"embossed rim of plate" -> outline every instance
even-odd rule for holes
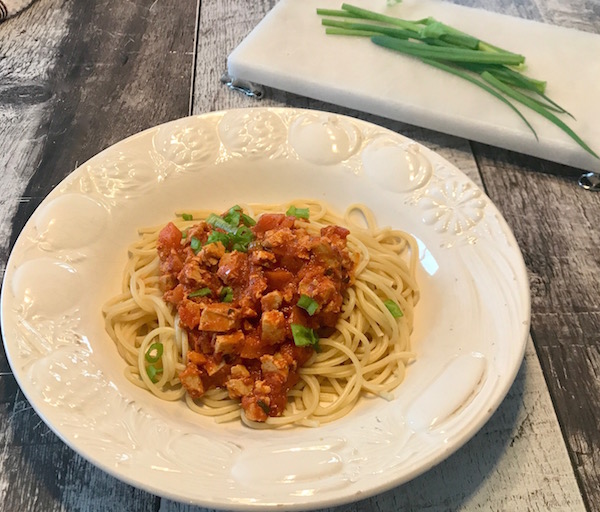
[[[144,131],[107,148],[74,171],[43,201],[20,234],[7,265],[2,291],[2,330],[7,356],[19,385],[38,414],[69,446],[105,471],[130,484],[162,496],[207,507],[244,510],[278,506],[281,510],[302,510],[337,505],[362,499],[406,482],[445,459],[471,438],[496,410],[514,380],[522,360],[529,329],[529,293],[526,269],[514,237],[494,205],[472,181],[442,157],[406,137],[365,121],[320,111],[282,108],[251,108],[209,113],[176,120]],[[229,426],[217,431],[212,423],[192,428],[186,412],[158,403],[115,376],[105,340],[97,341],[91,334],[98,335],[93,300],[73,301],[82,275],[86,284],[97,279],[90,270],[112,252],[103,240],[132,240],[122,225],[141,226],[131,206],[147,206],[157,215],[185,205],[162,198],[191,184],[219,182],[219,170],[231,171],[240,184],[236,190],[222,181],[224,206],[238,194],[263,200],[275,197],[322,196],[340,209],[354,193],[386,220],[404,216],[400,225],[419,238],[421,253],[420,277],[426,290],[440,292],[444,308],[431,293],[417,309],[417,360],[391,402],[367,401],[345,418],[318,428],[263,434]],[[102,233],[79,248],[59,229],[67,223],[64,212],[69,193],[87,198],[76,202],[88,224]],[[56,274],[49,286],[64,283],[74,288],[56,303],[42,299],[46,289],[37,290],[30,263],[38,258]],[[250,480],[262,469],[254,454],[274,463],[274,481],[250,492]],[[311,186],[297,183],[291,193],[286,181],[250,190],[258,175],[273,182],[284,173],[297,178],[299,172],[311,179]],[[434,395],[463,373],[461,394],[448,397],[452,407],[443,408]],[[215,464],[203,470],[187,459],[185,450],[179,443],[210,455]],[[287,447],[303,454],[297,476],[285,472]],[[118,428],[107,418],[86,408],[95,400],[103,400],[110,412],[117,412]],[[127,450],[129,439],[123,439],[122,424],[145,439]],[[154,436],[166,436],[169,453],[148,447]],[[457,315],[461,310],[450,297],[461,292],[468,315]],[[190,481],[204,489],[227,490],[228,494],[215,495],[189,488]],[[85,441],[85,428],[101,437],[96,444]],[[421,317],[433,314],[438,323],[427,326]],[[75,378],[77,392],[59,383]],[[310,474],[311,463],[321,469]],[[327,457],[313,457],[320,449]],[[166,467],[153,467],[160,460]]]

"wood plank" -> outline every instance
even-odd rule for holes
[[[600,394],[600,345],[598,333],[600,332],[600,312],[589,315],[578,315],[574,323],[570,317],[566,323],[561,315],[545,315],[535,319],[536,326],[543,325],[536,335],[545,339],[552,338],[556,332],[563,333],[573,328],[573,324],[590,338],[595,337],[594,343],[587,339],[584,343],[573,344],[563,336],[558,337],[560,346],[544,346],[539,348],[540,360],[553,381],[551,388],[566,434],[568,445],[572,454],[572,461],[587,500],[589,510],[600,510],[600,448],[598,440],[598,427],[600,423],[600,407],[598,406]],[[577,400],[573,400],[573,393],[576,393]],[[539,334],[541,330],[548,331]],[[576,422],[570,419],[577,418]]]
[[[0,67],[0,166],[8,170],[0,176],[0,188],[3,192],[0,212],[5,220],[0,227],[0,260],[4,271],[8,253],[23,225],[46,194],[76,166],[106,147],[124,137],[149,127],[189,113],[189,97],[194,47],[196,2],[159,5],[153,0],[118,3],[101,0],[78,2],[47,0],[34,3],[30,9],[0,25],[1,54]],[[78,456],[48,429],[21,394],[8,368],[4,351],[0,350],[0,477],[0,502],[3,510],[156,510],[159,499],[118,481]]]

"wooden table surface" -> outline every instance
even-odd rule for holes
[[[579,170],[276,91],[269,91],[261,102],[226,89],[220,82],[227,56],[269,10],[276,0],[179,0],[175,2],[86,0],[36,0],[28,10],[0,24],[0,268],[3,275],[8,255],[25,222],[48,193],[77,166],[101,150],[127,136],[160,123],[188,115],[229,108],[259,105],[317,108],[369,120],[406,135],[440,153],[480,184],[498,207],[516,235],[528,269],[532,296],[531,336],[522,367],[506,399],[483,429],[465,446],[440,465],[407,484],[367,500],[333,509],[338,511],[455,510],[600,510],[600,233],[600,193],[587,192],[577,185]],[[124,484],[93,466],[65,445],[36,414],[17,386],[3,350],[0,354],[0,509],[5,511],[138,510],[182,511],[202,510],[158,497]],[[600,34],[600,0],[458,0],[459,3]]]

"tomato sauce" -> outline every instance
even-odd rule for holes
[[[226,388],[230,397],[239,399],[248,419],[263,422],[270,416],[280,416],[285,409],[288,391],[299,381],[298,371],[318,348],[318,334],[334,327],[341,312],[344,290],[353,283],[356,262],[346,247],[347,229],[337,226],[326,226],[316,236],[297,224],[296,217],[281,214],[263,214],[254,225],[244,225],[244,219],[233,225],[201,221],[183,233],[171,222],[160,231],[157,248],[160,261],[160,281],[165,300],[178,310],[180,326],[187,330],[190,347],[186,368],[180,374],[180,379],[190,396],[198,398],[211,388]],[[300,326],[300,331],[312,335],[299,339],[292,331],[292,325]],[[241,233],[242,243],[235,237]],[[219,219],[229,219],[224,213]]]

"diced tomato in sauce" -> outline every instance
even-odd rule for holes
[[[295,218],[284,214],[275,213],[277,214],[265,214],[261,215],[253,229],[254,233],[259,236],[269,230],[281,228],[293,228],[295,223]]]
[[[158,237],[157,248],[159,256],[163,261],[170,254],[172,250],[178,251],[181,247],[182,232],[171,222],[161,230]]]
[[[185,370],[180,373],[180,379],[190,396],[197,398],[213,387],[227,389],[231,398],[239,398],[248,420],[265,421],[270,416],[280,416],[286,408],[288,391],[299,381],[298,369],[307,363],[314,351],[311,346],[295,346],[290,324],[298,324],[323,332],[334,327],[340,314],[345,290],[353,282],[356,260],[346,248],[347,229],[337,226],[323,227],[319,235],[309,234],[304,228],[297,226],[295,217],[270,213],[261,215],[252,229],[254,240],[249,244],[247,252],[223,251],[223,247],[212,248],[205,244],[214,228],[203,221],[189,229],[187,237],[171,222],[160,231],[157,245],[164,299],[177,309],[181,327],[187,330],[190,349]],[[302,294],[319,303],[317,311],[312,316],[296,304]],[[190,248],[190,233],[201,241],[203,249],[198,253]],[[231,301],[223,302],[229,288],[233,293]]]
[[[267,286],[269,291],[279,290],[280,291],[284,290],[286,286],[290,284],[294,279],[293,273],[285,269],[280,269],[275,270],[271,270],[265,271],[265,275],[267,282]]]

